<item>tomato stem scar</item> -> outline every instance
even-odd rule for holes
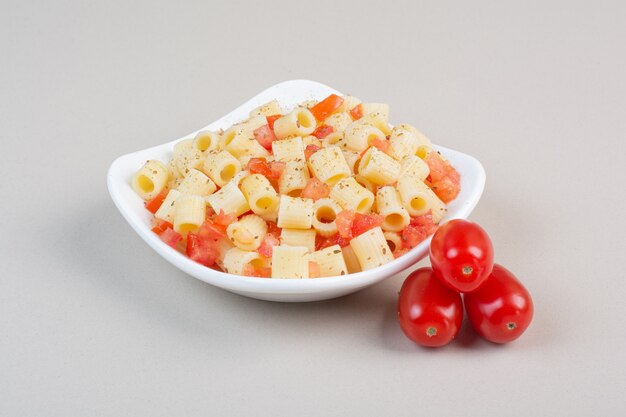
[[[462,268],[462,271],[464,275],[468,275],[472,274],[473,270],[473,268],[471,266],[467,265]]]
[[[437,333],[437,329],[434,327],[430,327],[426,330],[426,334],[430,337],[431,337],[435,336]]]
[[[511,322],[507,323],[506,327],[510,330],[514,330],[516,328],[516,324],[514,322]]]

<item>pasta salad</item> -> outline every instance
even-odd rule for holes
[[[194,137],[177,142],[170,161],[149,160],[132,176],[131,185],[154,216],[152,230],[166,243],[198,263],[232,274],[268,278],[310,278],[340,276],[378,267],[402,255],[432,234],[446,212],[446,204],[455,198],[460,190],[460,176],[445,158],[431,147],[431,141],[410,124],[388,125],[389,105],[379,103],[362,103],[357,97],[332,95],[318,102],[305,102],[286,112],[273,100],[251,111],[247,119],[223,131],[201,131]]]

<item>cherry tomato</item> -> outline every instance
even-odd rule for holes
[[[430,249],[430,258],[432,266],[442,281],[451,288],[460,292],[470,292],[476,290],[485,282],[493,267],[493,247],[490,239],[485,231],[478,224],[464,220],[456,219],[448,222],[438,228],[432,239]]]
[[[470,321],[474,329],[484,338],[495,343],[505,343],[517,339],[527,328],[532,320],[534,308],[530,294],[517,278],[509,271],[500,265],[494,264],[492,272],[484,285],[477,290],[464,296],[465,307]]]
[[[460,294],[453,291],[441,283],[435,276],[432,268],[420,268],[409,275],[403,284],[399,294],[398,315],[401,327],[406,336],[416,343],[424,346],[435,347],[446,345],[456,336],[461,326],[463,315],[463,306]]]

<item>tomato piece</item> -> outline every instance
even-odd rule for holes
[[[487,340],[496,343],[505,343],[517,339],[528,327],[532,321],[534,310],[532,299],[529,292],[513,274],[501,265],[495,264],[491,273],[484,285],[475,291],[464,295],[464,302],[468,317],[473,327],[477,333]]]
[[[146,202],[145,204],[145,208],[153,214],[155,214],[161,206],[169,191],[169,190],[165,188],[158,194],[152,199]]]
[[[162,232],[168,228],[172,228],[173,230],[173,225],[170,223],[166,221],[159,219],[155,218],[153,222],[153,228],[150,230],[153,232],[160,235]]]
[[[342,97],[334,94],[331,94],[323,100],[318,103],[314,106],[309,109],[318,121],[323,121],[340,107],[344,101]]]
[[[373,146],[377,148],[382,152],[386,152],[390,145],[390,142],[387,140],[383,140],[378,138],[374,138],[371,142],[371,146]]]
[[[384,218],[385,217],[377,214],[365,214],[357,213],[354,215],[354,219],[352,223],[351,233],[352,237],[356,237],[369,230],[382,225]]]
[[[274,246],[279,246],[280,242],[279,237],[274,234],[267,233],[257,251],[259,254],[267,258],[271,258],[272,256]]]
[[[311,145],[307,145],[304,152],[305,154],[305,159],[308,161],[312,155],[320,149],[320,147],[314,144],[309,144]]]
[[[398,316],[401,328],[407,337],[419,345],[431,347],[437,347],[446,345],[456,336],[462,324],[463,312],[463,306],[460,294],[456,293],[445,286],[435,277],[434,272],[431,268],[420,268],[410,274],[404,282],[399,293],[398,308]]]
[[[333,133],[334,129],[332,126],[326,125],[319,125],[311,134],[311,135],[317,137],[318,139],[322,139],[329,135],[329,134]]]
[[[269,150],[272,149],[272,142],[277,139],[275,135],[273,130],[267,125],[263,125],[253,131],[254,137],[264,148]]]
[[[309,278],[319,278],[321,273],[319,264],[318,263],[313,261],[309,261],[308,266],[309,264]]]
[[[430,152],[424,160],[429,167],[430,171],[429,178],[430,186],[435,193],[443,202],[448,203],[454,199],[460,193],[460,175],[449,162],[444,159],[438,152]]]
[[[360,119],[363,115],[363,108],[362,104],[358,104],[349,111],[349,113],[354,121]]]
[[[282,174],[285,168],[286,164],[285,162],[281,161],[271,161],[268,165],[270,171],[270,175],[268,178],[271,180],[278,180]]]
[[[339,236],[345,239],[352,239],[352,228],[353,222],[355,218],[355,212],[352,210],[341,210],[337,215],[335,221],[337,228]]]
[[[402,239],[402,249],[411,249],[413,248],[426,239],[437,230],[437,225],[433,222],[431,212],[421,216],[412,217],[409,225],[406,226],[401,235]]]
[[[330,187],[326,184],[315,177],[311,177],[307,182],[301,193],[300,198],[309,198],[315,201],[322,198],[328,197],[330,191]]]
[[[281,114],[278,114],[274,115],[266,116],[267,123],[269,127],[273,132],[274,126],[274,122],[282,116]]]
[[[219,255],[219,249],[217,245],[217,241],[212,239],[206,239],[195,233],[189,233],[187,237],[186,253],[189,258],[205,266],[212,266],[215,262]]]
[[[160,237],[162,241],[173,248],[176,248],[177,244],[182,240],[182,235],[175,231],[171,228],[168,227],[159,234]]]
[[[248,264],[243,268],[242,275],[245,276],[261,278],[271,278],[271,268],[267,267],[256,267],[250,264]]]
[[[491,241],[485,230],[475,223],[460,219],[450,221],[439,227],[432,239],[430,247],[430,258],[432,266],[444,283],[454,290],[461,292],[470,292],[476,290],[485,282],[492,271],[494,255]]]
[[[233,223],[237,221],[237,216],[231,213],[226,214],[221,208],[219,214],[215,215],[213,219],[212,219],[215,224],[218,225],[226,227]]]
[[[279,228],[275,222],[269,221],[267,223],[268,228],[267,233],[270,234],[274,235],[277,238],[279,238],[282,231],[282,228]]]
[[[262,157],[253,157],[247,162],[246,169],[252,174],[260,174],[266,176],[271,175],[266,159]]]
[[[285,167],[285,162],[279,161],[272,161],[268,163],[266,159],[262,157],[256,157],[250,159],[247,165],[247,170],[249,170],[251,174],[260,174],[264,176],[270,180],[278,180],[283,171]]]
[[[341,247],[345,247],[349,245],[350,241],[350,238],[346,238],[342,237],[339,233],[335,233],[327,238],[320,238],[319,242],[316,241],[316,250],[324,249],[331,246],[338,245]]]

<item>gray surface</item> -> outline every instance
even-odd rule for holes
[[[0,11],[0,87],[2,262],[0,281],[0,416],[345,415],[624,415],[626,382],[626,281],[624,277],[624,144],[626,97],[624,3],[499,2],[389,6],[392,2],[312,3],[305,7],[289,1],[275,6],[189,4],[175,7],[163,2],[85,4],[87,3],[3,2]],[[476,155],[487,169],[487,187],[473,217],[491,233],[499,261],[517,273],[532,292],[536,305],[536,320],[523,338],[508,346],[491,346],[464,329],[455,343],[441,350],[422,350],[404,338],[393,316],[401,275],[358,294],[328,302],[294,305],[255,301],[227,293],[182,274],[155,254],[134,234],[110,202],[105,185],[106,168],[116,156],[177,138],[214,120],[267,86],[293,77],[315,79],[368,100],[392,103],[392,121],[413,122],[440,144]]]

